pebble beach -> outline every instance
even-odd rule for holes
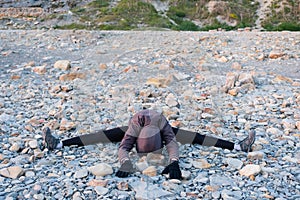
[[[118,31],[0,30],[0,199],[70,199],[74,200],[93,199],[221,199],[229,200],[238,199],[272,199],[277,200],[300,199],[300,34],[296,32],[272,32],[238,31],[226,32],[220,31],[200,32],[150,31]],[[67,147],[61,150],[49,151],[42,145],[42,129],[46,126],[50,128],[55,136],[62,139],[125,125],[134,113],[145,108],[158,110],[164,114],[172,126],[236,142],[246,137],[250,129],[255,129],[257,137],[252,152],[246,153],[196,145],[180,145],[180,165],[183,175],[183,181],[171,180],[161,174],[168,154],[158,155],[150,154],[146,157],[138,158],[134,150],[131,155],[138,171],[127,178],[119,178],[114,175],[120,166],[117,157],[118,143],[93,145],[84,147]]]

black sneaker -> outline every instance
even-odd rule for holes
[[[241,146],[241,151],[248,152],[252,151],[251,150],[251,148],[255,140],[255,136],[256,134],[254,130],[252,130],[251,132],[250,130],[248,137],[247,137],[243,140],[239,142],[240,148]]]
[[[47,126],[43,131],[43,137],[44,143],[47,149],[48,148],[49,150],[53,150],[57,148],[57,146],[59,143],[60,142],[59,139],[55,138],[51,133],[50,129]]]

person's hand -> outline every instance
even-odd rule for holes
[[[130,173],[134,171],[133,166],[130,160],[126,160],[121,166],[119,170],[117,171],[116,176],[122,178],[128,177]]]
[[[169,174],[169,178],[172,179],[176,179],[181,180],[182,178],[181,170],[180,170],[179,166],[178,161],[175,161],[173,162],[166,167],[162,172],[162,174]]]

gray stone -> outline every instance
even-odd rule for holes
[[[33,197],[34,199],[39,200],[43,200],[45,198],[43,194],[34,194]]]
[[[69,70],[71,67],[70,61],[66,60],[58,60],[60,61],[56,61],[54,65],[54,68],[57,68],[63,70]]]
[[[149,165],[144,156],[144,159],[140,159],[139,161],[135,163],[135,165],[137,169],[137,170],[142,171],[149,167]]]
[[[245,176],[249,176],[258,174],[261,170],[261,167],[258,165],[253,164],[249,164],[245,166],[239,171],[240,173],[240,175]]]
[[[218,175],[213,175],[209,177],[210,183],[210,185],[215,186],[225,186],[234,185],[234,180],[232,178]]]
[[[221,192],[222,199],[227,200],[231,200],[242,199],[242,192],[240,191],[232,191],[225,189]]]
[[[86,169],[81,169],[77,171],[76,171],[74,175],[75,178],[80,178],[78,179],[86,177],[88,174],[88,170]]]
[[[221,194],[220,193],[219,191],[214,191],[216,192],[212,192],[212,197],[215,199],[219,199]]]
[[[30,147],[30,148],[34,149],[38,147],[38,143],[37,140],[32,140],[28,142],[28,143]]]
[[[281,135],[284,133],[282,131],[277,128],[269,128],[265,131],[268,133],[270,133],[276,135]]]
[[[182,73],[176,73],[173,75],[176,80],[179,81],[180,81],[190,78],[190,75],[189,75]]]
[[[153,199],[170,197],[174,196],[174,194],[170,192],[164,190],[157,186],[150,183],[145,182],[141,181],[137,181],[130,184],[135,192],[136,192],[135,198],[140,200]],[[156,192],[151,192],[154,191]]]
[[[249,152],[247,156],[248,159],[255,160],[262,160],[264,157],[264,153],[259,151],[255,151],[253,152]]]
[[[14,116],[4,113],[3,112],[0,116],[0,122],[5,123],[10,123],[8,122],[14,121]]]
[[[13,143],[9,149],[11,151],[12,151],[16,152],[20,150],[20,146],[19,143],[15,143],[17,142]]]
[[[88,172],[89,170],[93,175],[98,176],[104,176],[109,175],[113,173],[112,167],[109,165],[105,163],[101,163],[96,165],[95,165],[88,168]]]
[[[34,177],[35,176],[35,172],[33,171],[26,171],[25,174],[26,177]]]
[[[104,195],[108,193],[109,191],[110,190],[106,188],[101,186],[97,186],[96,185],[95,190],[98,195]]]
[[[241,169],[242,165],[243,167],[243,162],[238,159],[234,158],[227,158],[226,160],[225,158],[225,163],[228,164],[229,167],[235,169]]]
[[[178,103],[174,95],[175,94],[170,93],[166,98],[166,104],[170,107],[174,107],[178,105]]]
[[[12,178],[10,179],[15,179],[17,178],[24,173],[24,171],[22,167],[18,166],[12,166],[10,167],[1,169],[0,171],[0,175],[4,176],[5,177]]]

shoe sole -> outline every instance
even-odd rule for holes
[[[49,149],[49,146],[47,142],[46,141],[47,136],[51,135],[51,131],[49,127],[46,127],[43,131],[43,142],[45,146],[45,147]]]
[[[253,139],[250,144],[248,149],[248,153],[249,152],[253,150],[251,148],[255,141],[256,137],[256,132],[255,131],[251,131],[249,134],[249,137],[251,135],[253,136],[248,138],[253,138]]]

